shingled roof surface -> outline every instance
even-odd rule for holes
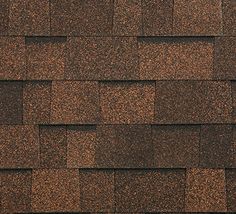
[[[236,213],[236,0],[0,0],[0,170],[1,194],[0,213],[174,213]]]

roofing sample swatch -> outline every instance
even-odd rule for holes
[[[0,213],[144,213],[236,213],[236,0],[40,0],[0,0],[0,180],[1,184]]]

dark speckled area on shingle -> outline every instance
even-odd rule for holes
[[[185,169],[177,169],[167,170],[160,169],[158,170],[129,170],[131,171],[123,170],[119,170],[115,172],[115,180],[116,182],[115,187],[116,209],[117,212],[130,212],[134,213],[141,212],[157,212],[164,211],[168,212],[175,211],[179,212],[184,211],[184,200],[185,178]]]
[[[97,167],[108,168],[149,168],[153,166],[153,149],[151,135],[151,126],[147,125],[102,125],[97,127],[97,142],[95,152],[95,159]]]
[[[79,177],[80,175],[80,183],[81,205],[81,210],[84,212],[114,212],[115,208],[115,201],[114,192],[115,188],[114,171],[112,170],[80,170]]]
[[[111,35],[112,27],[113,4],[113,0],[105,0],[87,1],[81,0],[75,1],[71,0],[67,1],[68,0],[63,0],[57,1],[53,0],[51,3],[51,35],[78,35],[89,36],[87,35],[94,36],[106,36]]]
[[[227,123],[231,122],[232,104],[231,93],[231,89],[230,82],[226,82],[222,81],[221,82],[213,81],[158,81],[156,85],[155,118],[155,123],[159,123],[170,124],[175,123],[180,124],[189,123],[193,123],[197,124],[202,123]]]
[[[232,166],[233,162],[233,155],[232,146],[233,142],[232,135],[232,126],[230,125],[202,125],[201,128],[201,134],[200,155],[200,166],[206,168],[228,168]]]
[[[235,204],[236,198],[236,169],[226,169],[225,173],[226,175],[226,183],[227,203],[227,207],[229,212],[236,212],[236,202]]]
[[[154,155],[154,167],[163,168],[184,168],[197,167],[199,163],[199,153],[200,147],[199,149],[200,137],[200,126],[178,125],[173,125],[161,126],[154,125],[152,128],[152,132]]]
[[[29,213],[31,212],[31,208],[30,204],[31,200],[31,170],[24,170],[21,169],[17,170],[1,170],[0,172],[1,184],[1,213]]]
[[[173,12],[172,14],[173,8],[173,0],[151,0],[153,1],[147,0],[142,0],[142,6],[143,26],[143,34],[147,36],[172,35],[172,26]]]
[[[174,0],[173,19],[173,34],[176,35],[184,35],[182,36],[189,35],[199,36],[201,35],[205,36],[210,35],[223,35],[222,20],[222,7],[221,0],[190,0],[192,1],[186,0]]]
[[[234,0],[224,0],[222,1],[223,17],[223,27],[224,35],[231,36],[236,36],[236,1]]]
[[[66,168],[67,164],[67,138],[66,127],[62,126],[40,126],[39,132],[40,150],[40,167],[43,168]]]
[[[232,100],[233,104],[232,105],[233,109],[232,114],[232,122],[235,123],[236,123],[236,81],[232,81],[231,83],[232,95]]]
[[[0,3],[0,35],[7,35],[8,31],[9,21],[9,0],[1,0]]]
[[[22,109],[23,101],[23,84],[20,80],[20,82],[16,81],[0,81],[0,124],[22,124],[23,112],[23,107]]]
[[[69,53],[67,61],[67,67],[65,73],[65,78],[71,80],[121,80],[138,79],[138,62],[137,43],[137,39],[134,37],[70,37],[68,40]]]
[[[214,70],[214,78],[218,79],[229,80],[236,80],[236,37],[216,37],[215,42],[215,56],[214,61],[215,65]]]

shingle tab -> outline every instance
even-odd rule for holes
[[[23,101],[23,86],[22,82],[12,81],[14,82],[2,81],[0,83],[0,124],[22,124],[23,112],[23,107],[22,109]]]
[[[236,1],[234,0],[224,0],[222,1],[223,17],[223,25],[224,35],[232,36],[236,36]]]
[[[222,9],[221,0],[190,0],[192,1],[186,0],[174,0],[173,19],[173,34],[176,35],[220,35],[222,34]]]
[[[199,149],[200,139],[200,126],[178,125],[174,125],[160,126],[154,125],[156,126],[152,126],[152,131],[154,154],[154,167],[163,168],[184,168],[197,167],[199,164],[199,153],[200,147]]]
[[[188,79],[192,80],[211,79],[213,71],[213,60],[214,40],[211,38],[207,38],[198,37],[194,38],[190,37],[185,38],[179,37],[161,37],[157,38],[143,38],[139,40],[140,71],[140,79],[155,80],[171,80]]]
[[[186,195],[185,204],[186,202],[185,208],[187,212],[227,212],[226,204],[225,181],[225,175],[224,170],[220,169],[188,169],[187,172],[187,178]]]
[[[81,196],[81,210],[84,212],[114,212],[115,199],[114,194],[114,172],[111,170],[81,170],[79,176],[80,176]]]
[[[115,172],[115,182],[116,180],[115,192],[117,212],[161,212],[159,211],[166,212],[180,212],[184,210],[184,199],[185,177],[185,170],[177,169],[179,170],[142,170],[126,171],[124,170]]]
[[[150,123],[153,121],[154,113],[154,107],[155,85],[153,82],[102,82],[100,92],[101,96],[100,101],[101,106],[102,122],[108,124],[134,124],[139,123],[143,124],[146,123]]]
[[[73,124],[77,123],[81,124],[86,123],[86,124],[97,123],[99,120],[99,109],[98,105],[99,103],[98,86],[98,82],[94,82],[84,81],[86,82],[78,81],[56,81],[52,83],[52,90],[51,113],[51,123],[58,124],[64,123],[67,124]]]
[[[32,175],[32,210],[35,212],[71,212],[80,211],[80,204],[79,175],[79,171],[75,169],[41,169],[39,170],[33,170]]]
[[[236,202],[235,204],[236,198],[236,194],[235,196],[236,188],[236,169],[226,169],[226,185],[227,199],[227,203],[228,211],[231,212],[236,212]]]
[[[156,84],[156,91],[155,114],[155,123],[163,123],[167,124],[176,123],[180,124],[189,123],[199,124],[200,123],[227,123],[231,122],[232,104],[230,82],[203,81],[158,81]]]
[[[24,170],[20,169],[22,170],[4,170],[0,171],[1,185],[1,212],[6,213],[29,213],[31,210],[30,201],[31,203],[31,170]]]
[[[7,35],[8,31],[9,21],[9,0],[1,0],[0,3],[0,35]]]
[[[39,148],[38,133],[38,129],[36,126],[10,125],[0,125],[0,134],[1,138],[0,139],[1,151],[0,168],[33,168],[38,167],[39,163]]]

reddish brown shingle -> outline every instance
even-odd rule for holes
[[[55,80],[64,78],[65,58],[66,38],[62,37],[27,37],[26,40],[26,47],[27,69],[27,79],[46,80],[51,79]]]
[[[236,202],[235,204],[236,198],[236,169],[226,169],[226,185],[227,201],[227,207],[229,212],[236,212]]]
[[[223,13],[223,25],[224,35],[227,35],[236,36],[236,1],[234,0],[224,0],[222,1]]]
[[[149,168],[153,166],[153,151],[151,135],[151,127],[147,125],[103,125],[97,127],[97,141],[95,152],[95,157],[96,163],[98,167],[109,168]]]
[[[236,41],[235,37],[217,37],[215,43],[215,58],[214,63],[215,61],[214,72],[214,78],[219,79],[228,80],[226,79],[232,80],[236,80]]]
[[[80,188],[81,194],[81,208],[83,212],[110,212],[114,211],[115,200],[114,195],[114,172],[111,170],[81,170],[79,176],[80,174],[80,184],[81,190]]]
[[[213,67],[213,52],[214,48],[213,39],[197,38],[168,37],[170,38],[159,37],[161,38],[145,38],[139,40],[140,69],[140,79],[155,80],[168,80],[189,79],[193,80],[208,79],[212,79]]]
[[[108,124],[121,124],[150,123],[153,121],[154,113],[154,107],[155,85],[153,82],[102,82],[100,92],[101,99],[100,97],[101,106],[102,122]]]
[[[116,184],[115,188],[116,208],[116,212],[152,212],[156,211],[169,212],[173,211],[180,212],[184,210],[184,199],[185,177],[185,170],[159,170],[151,171],[147,170],[117,171],[115,174],[115,178]]]
[[[75,80],[91,80],[106,79],[117,80],[138,79],[138,64],[137,43],[137,39],[133,37],[77,37],[70,37],[68,42],[69,50],[69,54],[67,63],[67,67],[65,75],[66,79]]]
[[[53,35],[67,35],[100,36],[106,36],[111,34],[112,26],[113,0],[107,0],[85,1],[81,0],[75,1],[71,0],[67,1],[68,0],[63,0],[57,1],[53,0],[51,3],[51,14],[52,12],[51,21],[51,27]]]
[[[113,28],[113,33],[114,35],[123,36],[135,36],[142,35],[142,12],[141,10],[142,0],[125,0],[119,1],[121,0],[115,0],[114,7]]]
[[[38,128],[35,126],[12,125],[11,125],[0,125],[0,137],[1,135],[0,141],[1,149],[0,168],[33,168],[38,167],[39,161],[39,151],[38,132]]]
[[[0,35],[7,35],[8,31],[9,19],[9,0],[1,0],[0,3]]]
[[[40,131],[39,135],[40,141],[40,167],[43,168],[66,168],[67,158],[67,139],[66,128],[62,126],[40,126]]]
[[[233,145],[232,136],[232,126],[230,125],[202,125],[201,128],[201,141],[200,148],[201,152],[200,157],[200,165],[201,167],[210,168],[227,168],[232,166],[233,160],[233,154],[232,149]]]
[[[143,25],[143,30],[144,35],[149,36],[167,35],[171,35],[172,33],[172,26],[173,12],[172,14],[173,6],[173,0],[151,0],[153,1],[147,0],[142,0],[142,5]]]
[[[98,82],[80,81],[56,81],[52,83],[52,90],[51,113],[51,123],[61,124],[62,123],[68,124],[83,123],[89,124],[93,123],[97,123],[99,119],[99,106],[98,108],[99,100]]]
[[[79,187],[80,183],[79,178],[79,171],[72,169],[44,169],[40,170],[33,170],[32,177],[32,202],[31,200],[32,207],[33,212],[71,212],[80,211],[80,192]]]
[[[22,124],[23,112],[22,106],[23,102],[23,87],[22,82],[13,81],[1,81],[0,84],[0,124]]]
[[[9,24],[9,31],[10,35],[49,35],[50,31],[50,23],[49,4],[49,0],[23,0],[25,1],[17,0],[11,0],[10,3]]]
[[[232,93],[232,97],[233,103],[232,105],[233,107],[232,120],[235,124],[236,122],[236,81],[232,81],[234,82],[231,82]]]
[[[187,184],[186,189],[185,210],[188,212],[226,212],[227,209],[226,206],[225,179],[225,174],[223,169],[187,169]]]
[[[202,123],[227,123],[231,121],[232,105],[230,82],[220,81],[222,82],[210,81],[158,81],[156,84],[155,119],[155,123],[163,123],[167,124],[176,123],[193,123],[197,124]]]
[[[70,127],[70,125],[67,129],[67,144],[68,142],[67,151],[67,167],[70,168],[91,168],[96,167],[95,158],[96,135],[96,127],[94,126],[88,126],[90,125],[84,126],[85,125],[81,126],[74,126]]]
[[[51,93],[51,82],[40,81],[38,82],[26,82],[24,83],[23,92],[23,123],[26,124],[45,124],[49,123],[50,119],[50,113]]]
[[[1,189],[1,213],[30,213],[31,209],[30,203],[31,201],[31,171],[29,170],[24,170],[20,169],[22,170],[4,170],[0,171]]]
[[[222,9],[221,0],[190,0],[192,1],[186,0],[174,0],[173,19],[173,31],[174,35],[205,35],[203,36],[210,35],[222,35]]]
[[[24,55],[25,55],[24,37],[0,37],[0,48],[1,46],[0,53],[1,57],[0,58],[0,80],[20,80],[25,79],[26,76],[25,67],[26,64]]]
[[[163,168],[184,168],[197,167],[199,163],[199,154],[200,132],[200,126],[183,126],[171,125],[169,126],[153,126],[152,129],[153,137],[154,159],[154,167]]]

